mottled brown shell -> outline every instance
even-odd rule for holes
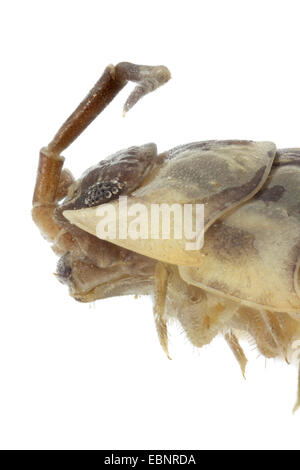
[[[235,141],[207,141],[180,146],[162,154],[158,160],[160,164],[156,166],[128,198],[128,207],[137,203],[142,203],[150,213],[152,204],[178,204],[197,203],[205,205],[204,219],[205,231],[217,219],[227,212],[249,199],[261,188],[270,171],[276,151],[275,145],[269,142]],[[176,239],[172,236],[168,239],[153,239],[149,231],[148,239],[115,239],[111,242],[128,249],[155,259],[178,265],[198,266],[203,257],[201,251],[186,251],[187,238]],[[96,207],[86,209],[69,211],[64,213],[68,220],[93,235],[97,235],[96,231],[98,220]],[[114,201],[115,209],[119,220],[124,214],[119,214],[118,202]]]
[[[157,166],[128,197],[128,205],[141,201],[147,207],[154,203],[204,203],[205,236],[203,248],[197,251],[186,251],[185,240],[153,240],[150,236],[145,240],[113,240],[115,244],[158,260],[179,266],[180,275],[188,283],[251,307],[300,314],[299,264],[300,248],[300,152],[296,149],[276,152],[276,146],[269,142],[233,141],[211,141],[190,144],[175,148],[162,155]],[[96,236],[96,208],[91,208],[65,212],[69,221]]]
[[[253,307],[300,314],[299,264],[300,260],[300,150],[297,149],[277,152],[275,163],[266,182],[261,190],[250,200],[238,208],[227,216],[223,217],[213,224],[206,234],[203,250],[203,261],[197,267],[191,268],[181,267],[180,272],[182,277],[191,284],[208,289]]]

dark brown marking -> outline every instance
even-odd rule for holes
[[[251,180],[244,184],[240,186],[233,187],[225,189],[218,193],[204,199],[201,203],[207,203],[212,209],[211,213],[213,214],[215,211],[219,212],[220,210],[226,208],[229,204],[231,207],[234,203],[241,202],[248,195],[252,193],[259,184],[262,179],[266,169],[266,166],[263,166],[257,171]]]
[[[217,221],[211,226],[206,235],[206,243],[208,243],[211,251],[222,261],[228,261],[231,263],[241,263],[241,259],[245,257],[252,256],[257,253],[254,243],[255,238],[254,235],[232,226],[227,225],[219,221]]]
[[[206,141],[195,142],[183,145],[178,146],[172,149],[167,152],[168,153],[167,158],[170,159],[174,158],[177,154],[183,152],[187,150],[191,150],[200,149],[203,151],[208,151],[212,149],[218,149],[221,147],[235,145],[247,145],[254,141],[244,140],[210,140]],[[270,155],[273,157],[273,154]]]
[[[285,188],[281,185],[276,185],[272,187],[267,189],[263,189],[258,193],[254,196],[255,199],[262,200],[265,202],[276,202],[280,200],[283,195],[285,191]]]

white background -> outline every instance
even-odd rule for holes
[[[0,374],[0,448],[193,449],[300,449],[300,412],[293,416],[291,412],[296,396],[297,369],[284,363],[262,358],[255,349],[247,348],[249,363],[246,382],[242,378],[238,366],[221,336],[200,351],[193,349],[177,327],[171,329],[171,361],[167,360],[159,346],[153,322],[151,299],[115,298],[88,305],[76,303],[54,277],[56,258],[31,221],[30,208],[39,148],[48,143],[58,127],[93,85],[107,64],[125,61],[152,65],[165,63],[172,72],[172,80],[154,94],[145,98],[123,120],[121,109],[130,88],[125,89],[99,119],[65,152],[66,163],[77,176],[89,166],[119,149],[154,141],[161,152],[176,145],[197,140],[234,138],[275,141],[278,147],[300,146],[300,46],[299,2],[290,0],[129,1],[9,1],[0,2],[1,68],[1,247]]]

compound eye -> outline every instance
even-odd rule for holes
[[[109,180],[97,182],[89,188],[84,196],[84,203],[86,207],[91,207],[96,206],[109,200],[115,199],[119,197],[122,192],[123,192],[125,187],[125,183],[121,183],[118,178],[114,178],[113,180]]]

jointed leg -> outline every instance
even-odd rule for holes
[[[106,68],[103,74],[84,100],[80,104],[59,130],[48,146],[49,151],[55,153],[59,153],[69,146],[104,109],[125,85],[129,81],[137,82],[138,84],[127,100],[124,106],[124,112],[126,112],[134,106],[143,96],[159,87],[170,79],[170,73],[166,67],[162,66],[145,66],[137,65],[126,62],[122,62],[115,67],[111,65]]]
[[[170,74],[167,68],[162,66],[153,67],[136,65],[124,62],[115,66],[108,66],[101,77],[87,96],[61,127],[49,145],[41,150],[38,171],[33,199],[33,218],[45,236],[53,240],[61,229],[52,221],[52,214],[59,197],[60,187],[65,185],[68,176],[62,173],[64,159],[59,154],[70,145],[102,111],[125,85],[129,80],[136,81],[138,85],[128,99],[124,107],[124,111],[128,110],[143,96],[169,80]]]
[[[61,229],[52,219],[52,215],[57,203],[67,195],[68,189],[74,181],[74,179],[70,171],[62,169],[64,159],[61,157],[54,157],[52,158],[41,150],[33,204],[32,216],[34,221],[38,226],[45,237],[51,241],[54,241]]]
[[[244,378],[245,378],[245,371],[247,363],[248,362],[243,350],[239,343],[237,337],[232,333],[234,332],[230,331],[225,334],[225,339],[233,353],[239,364]]]
[[[296,403],[293,409],[293,412],[296,412],[300,406],[300,365],[299,363],[298,370],[298,384],[297,399]]]
[[[33,199],[33,205],[32,216],[34,221],[38,226],[45,237],[52,241],[55,239],[60,229],[52,219],[52,214],[56,204],[56,197],[62,173],[62,168],[64,159],[58,155],[48,153],[46,150],[42,149],[40,152],[39,165],[37,174],[36,183]]]
[[[167,323],[164,317],[166,298],[167,293],[168,273],[165,267],[162,263],[158,262],[156,266],[155,273],[155,280],[154,303],[154,313],[155,323],[158,334],[159,340],[162,347],[168,358],[171,359],[169,355],[168,346],[168,338]]]

